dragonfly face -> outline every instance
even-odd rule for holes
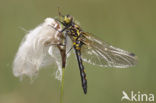
[[[70,15],[65,15],[67,16],[62,16],[63,18],[61,22],[59,19],[59,21],[64,27],[61,32],[65,34],[67,35],[65,36],[69,36],[73,43],[73,47],[71,48],[74,48],[79,67],[82,84],[83,89],[85,94],[87,93],[87,85],[86,74],[84,70],[83,61],[91,64],[96,65],[103,67],[108,67],[121,68],[125,68],[133,66],[136,64],[136,57],[134,54],[124,50],[114,47],[111,45],[96,38],[94,36],[87,32],[85,32],[81,29],[79,25],[75,23],[72,16]]]
[[[73,21],[73,17],[70,15],[66,15],[65,17],[64,15],[63,21],[63,25],[66,26],[70,26],[71,25]]]

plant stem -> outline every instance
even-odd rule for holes
[[[63,99],[64,89],[64,74],[65,68],[62,68],[62,76],[61,85],[60,98],[60,103],[63,103]]]

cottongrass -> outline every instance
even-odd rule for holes
[[[62,40],[60,36],[61,34],[57,31],[59,31],[62,29],[60,25],[52,18],[46,18],[45,21],[27,34],[25,36],[23,40],[20,45],[14,60],[13,65],[13,74],[17,77],[23,78],[21,77],[26,76],[32,77],[31,78],[37,74],[40,69],[41,68],[46,66],[52,64],[52,63],[57,64],[58,68],[56,72],[56,78],[59,80],[61,80],[62,75],[61,58],[60,52],[56,45],[54,44],[59,44],[63,41]]]

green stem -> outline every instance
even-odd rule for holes
[[[60,103],[63,103],[63,99],[64,89],[63,91],[64,85],[64,74],[65,68],[62,68],[62,74],[61,87],[60,99]]]

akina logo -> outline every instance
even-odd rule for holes
[[[147,101],[145,102],[149,101],[147,102],[153,102],[154,100],[154,94],[150,93],[149,94],[143,93],[142,94],[139,90],[138,92],[131,91],[129,94],[124,91],[122,91],[122,95],[123,95],[121,99],[121,101],[127,101],[125,100],[129,101],[133,101],[138,102],[136,101],[140,102]]]

